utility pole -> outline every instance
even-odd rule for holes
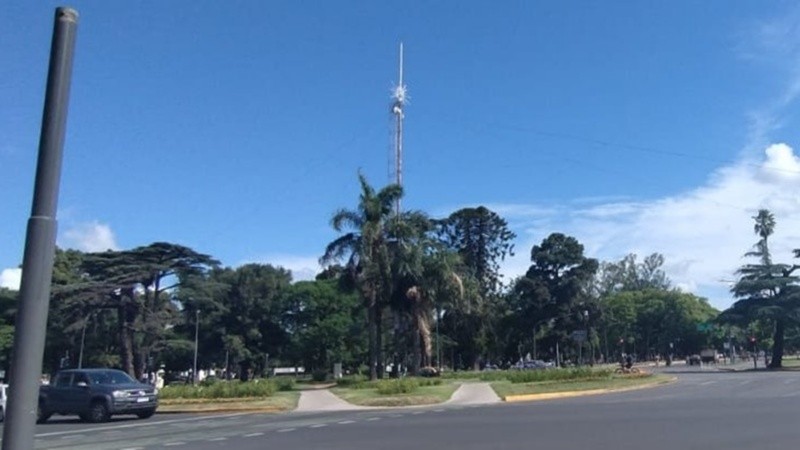
[[[57,224],[56,216],[74,48],[78,19],[77,11],[69,8],[56,8],[43,115],[31,216],[28,222],[12,360],[10,368],[10,387],[2,441],[2,450],[26,450],[34,448],[34,437],[39,385],[42,373],[42,367],[53,265]]]
[[[394,138],[395,148],[395,158],[394,162],[395,176],[395,184],[402,186],[403,143],[403,129],[404,109],[407,98],[407,89],[403,82],[403,44],[400,42],[399,65],[399,81],[393,90],[392,98],[393,100],[391,112],[395,117],[395,134]],[[400,200],[398,197],[395,207],[395,212],[399,217],[400,211]]]
[[[86,328],[89,320],[93,312],[88,314],[87,315],[83,323],[81,338],[81,342],[80,347],[78,365],[78,369],[82,369],[82,364],[84,349]]]

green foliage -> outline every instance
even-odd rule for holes
[[[174,399],[178,398],[187,399],[210,399],[233,398],[255,398],[272,396],[278,389],[278,385],[270,380],[258,380],[249,382],[229,381],[217,381],[207,386],[175,385],[169,385],[160,390],[159,395],[160,399]]]
[[[336,380],[337,387],[341,387],[353,389],[364,389],[368,388],[372,386],[369,381],[368,377],[361,375],[351,375],[347,376],[344,376]]]
[[[526,383],[555,381],[590,380],[607,378],[611,377],[613,372],[607,369],[599,370],[593,370],[590,368],[576,368],[572,369],[534,370],[510,371],[506,372],[506,379],[512,383]]]
[[[401,379],[387,380],[378,380],[375,387],[380,395],[388,395],[407,394],[415,391],[420,387],[420,382],[414,378],[399,378]]]
[[[312,380],[316,382],[323,382],[327,379],[328,373],[326,370],[320,369],[318,370],[314,370],[312,373]]]
[[[296,382],[294,378],[290,377],[278,377],[270,380],[276,385],[278,391],[292,391],[295,387]]]

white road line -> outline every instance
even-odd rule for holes
[[[286,432],[290,432],[296,430],[296,428],[285,428],[287,429],[281,429],[276,431],[280,433]]]
[[[65,436],[61,437],[62,440],[71,439],[76,439],[84,437],[84,435],[73,435],[69,436]]]
[[[252,433],[244,435],[243,437],[252,437],[261,436],[265,433],[261,432],[254,432],[256,433]]]
[[[424,413],[427,411],[416,411],[411,413],[413,414],[411,415],[419,415]]]
[[[153,421],[131,424],[85,428],[79,430],[75,430],[55,432],[36,434],[35,438],[75,434],[120,429],[134,428],[154,426],[158,426],[168,424],[188,422],[193,422],[201,420],[229,418],[252,414],[248,412],[244,412],[242,413],[235,413],[213,416],[194,417],[183,419],[177,419],[158,421]]]
[[[739,383],[740,386],[748,384],[752,382],[754,380],[745,380]]]
[[[370,421],[377,421],[382,419],[379,417],[372,417],[365,420]]]
[[[128,448],[124,448],[120,450],[144,450],[144,448],[142,447],[130,447]]]
[[[315,425],[310,425],[309,428],[318,428],[325,427],[328,425],[326,424],[313,424]]]
[[[175,441],[177,442],[173,442],[164,444],[165,447],[172,446],[179,446],[187,444],[185,443],[187,442],[179,441]]]
[[[219,437],[215,438],[212,438],[207,440],[207,441],[214,442],[227,440],[227,438],[225,437]]]
[[[355,423],[355,421],[351,420],[346,420],[342,421],[336,423],[341,424],[343,424],[342,425]]]
[[[388,416],[391,418],[398,418],[403,417],[403,414],[393,414]]]
[[[433,412],[443,412],[446,410],[442,409],[437,409],[433,410]]]
[[[710,381],[708,381],[700,383],[699,384],[704,386],[716,383],[715,379]]]

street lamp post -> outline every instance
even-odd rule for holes
[[[193,373],[192,371],[193,377],[193,385],[197,385],[196,384],[198,380],[197,371],[198,343],[199,329],[199,317],[200,311],[196,309],[195,332],[194,352]]]
[[[79,355],[78,365],[78,369],[82,369],[82,362],[84,350],[85,338],[85,334],[88,323],[90,318],[94,312],[90,312],[85,318],[83,322]]]

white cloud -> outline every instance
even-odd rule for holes
[[[241,264],[251,263],[268,264],[275,266],[282,267],[291,271],[293,281],[301,281],[314,280],[316,275],[322,271],[322,267],[319,265],[318,256],[307,256],[279,254],[274,254],[261,257],[249,259]]]
[[[775,215],[777,224],[771,245],[776,261],[792,261],[791,249],[800,247],[800,236],[796,235],[800,222],[800,160],[787,144],[774,144],[764,151],[766,158],[758,165],[742,162],[716,171],[704,185],[677,195],[645,202],[613,202],[585,207],[573,204],[554,213],[546,213],[534,218],[527,215],[527,226],[520,227],[516,256],[505,262],[503,270],[507,277],[522,275],[529,265],[529,250],[552,232],[558,231],[574,236],[584,244],[587,255],[604,260],[618,260],[628,253],[636,253],[642,256],[654,252],[663,253],[666,259],[665,270],[677,287],[708,297],[716,307],[726,307],[733,301],[728,292],[730,281],[735,278],[735,270],[746,260],[741,256],[751,248],[757,239],[753,232],[752,218],[759,208],[769,208]],[[518,223],[520,218],[508,217],[510,223]]]
[[[75,224],[65,231],[59,240],[59,245],[64,248],[70,248],[80,250],[86,252],[100,252],[108,250],[119,250],[114,234],[109,225],[94,221],[92,222]]]
[[[21,282],[22,269],[18,268],[8,268],[4,269],[0,272],[0,287],[9,289],[14,290],[19,290]]]

